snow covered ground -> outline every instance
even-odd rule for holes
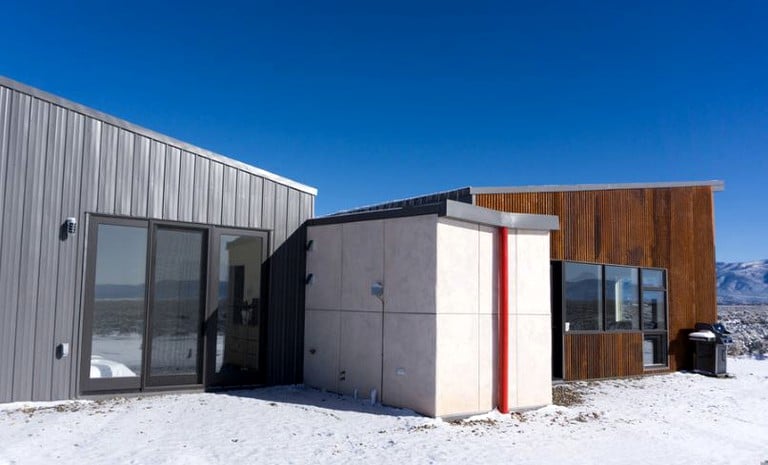
[[[591,464],[595,463],[760,464],[768,461],[768,361],[729,358],[729,370],[736,378],[718,379],[684,373],[576,384],[567,388],[584,398],[581,404],[568,407],[554,406],[514,415],[490,414],[459,422],[428,419],[404,410],[388,408],[299,387],[282,387],[224,393],[181,394],[106,400],[0,405],[0,464],[191,464],[290,463],[448,463]]]

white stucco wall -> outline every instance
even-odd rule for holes
[[[307,287],[304,368],[306,385],[366,397],[375,388],[382,403],[411,409],[430,416],[462,415],[489,411],[498,404],[498,229],[431,215],[418,216],[309,227],[308,238],[314,242],[307,256],[307,272],[314,274],[314,282]],[[512,409],[551,404],[551,352],[549,266],[549,234],[545,232],[509,230],[510,377],[509,398]],[[371,284],[380,282],[384,285],[383,300],[371,295]]]
[[[510,408],[517,409],[536,407],[551,404],[552,400],[551,389],[551,307],[549,237],[549,232],[521,230],[510,230],[508,241],[509,261],[508,265],[509,313],[509,392],[508,397]]]

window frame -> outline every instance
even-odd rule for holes
[[[644,360],[643,365],[645,371],[661,370],[669,368],[669,288],[668,284],[669,272],[666,268],[647,266],[638,266],[608,263],[599,263],[574,260],[556,260],[561,268],[559,288],[559,301],[560,313],[559,318],[563,319],[561,327],[563,336],[570,334],[577,335],[623,333],[638,333],[642,335],[642,341],[645,342],[647,336],[661,337],[664,342],[661,346],[663,351],[660,357],[665,363],[646,365]],[[566,295],[567,285],[565,269],[567,263],[572,263],[599,266],[601,275],[601,307],[602,318],[600,322],[601,327],[597,330],[565,330],[567,319],[566,307],[567,301]],[[640,306],[638,315],[639,329],[607,329],[606,296],[606,267],[623,267],[638,270],[638,297]],[[643,291],[661,292],[663,296],[664,308],[664,325],[659,328],[644,329],[643,307]],[[662,286],[643,286],[643,270],[662,271]]]

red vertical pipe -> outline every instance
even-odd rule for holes
[[[508,348],[509,344],[508,327],[508,232],[506,227],[499,227],[499,234],[500,241],[498,266],[499,284],[499,292],[498,296],[499,308],[499,344],[500,382],[499,411],[505,414],[509,412],[508,397]]]

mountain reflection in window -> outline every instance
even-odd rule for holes
[[[578,331],[601,330],[602,312],[602,273],[600,265],[566,262],[565,267],[565,318],[567,331]]]

